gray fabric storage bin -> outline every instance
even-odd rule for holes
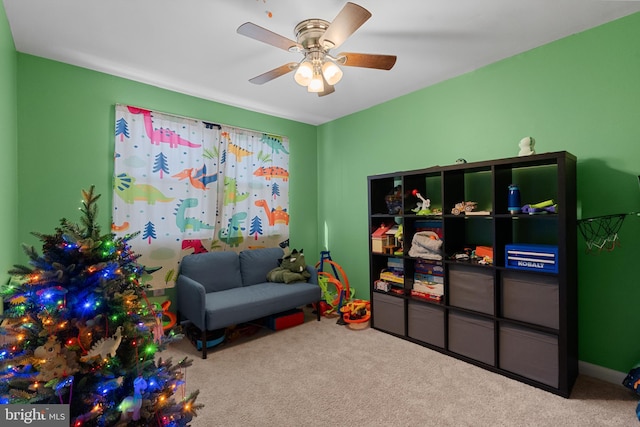
[[[408,336],[426,343],[432,344],[440,347],[444,347],[445,338],[444,335],[444,311],[442,308],[427,304],[423,304],[409,300],[408,305]]]
[[[503,271],[502,276],[502,305],[503,317],[527,322],[557,329],[559,328],[559,286],[557,277],[551,276],[531,274],[509,271]]]
[[[449,331],[449,350],[456,353],[463,355],[490,365],[494,365],[495,361],[494,342],[494,322],[490,320],[466,314],[450,312],[448,329]]]
[[[517,326],[501,325],[499,335],[500,340],[499,351],[499,364],[500,368],[557,388],[559,368],[558,363],[558,340],[556,336],[522,328]]]
[[[372,318],[373,320],[372,327],[380,329],[399,335],[405,335],[404,320],[404,307],[405,301],[403,298],[377,293],[373,293]]]
[[[468,309],[488,314],[494,314],[494,281],[493,272],[479,267],[475,267],[460,265],[451,265],[449,269],[448,283],[449,301],[450,305]]]

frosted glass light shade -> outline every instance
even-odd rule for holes
[[[343,75],[342,69],[332,62],[328,61],[323,64],[322,69],[323,74],[325,79],[329,85],[334,85],[340,81]]]
[[[298,67],[294,75],[295,81],[300,85],[305,87],[309,85],[312,79],[313,75],[313,67],[311,63],[304,61]]]
[[[310,92],[320,92],[324,91],[324,85],[322,77],[320,74],[315,74],[311,80],[307,88],[309,93]]]

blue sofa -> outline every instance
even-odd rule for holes
[[[317,271],[312,267],[306,266],[311,276],[309,281],[289,284],[268,282],[266,278],[268,272],[279,266],[278,260],[283,257],[284,251],[279,248],[264,248],[237,252],[211,252],[188,255],[182,259],[176,284],[177,312],[179,320],[187,319],[202,331],[202,358],[207,359],[207,332],[264,317],[320,301],[322,297],[320,288],[317,281]],[[321,319],[317,309],[317,321]]]

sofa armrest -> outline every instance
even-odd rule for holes
[[[179,275],[176,281],[176,286],[177,294],[176,294],[178,310],[182,315],[194,323],[194,325],[204,332],[206,330],[205,315],[205,289],[203,285],[188,277],[183,275]]]
[[[315,267],[308,265],[307,264],[306,268],[308,272],[309,272],[311,276],[310,277],[307,281],[309,283],[316,284],[317,286],[318,282],[318,277],[317,270]]]

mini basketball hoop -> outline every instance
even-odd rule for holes
[[[585,240],[587,246],[586,253],[597,252],[601,252],[602,250],[611,251],[620,244],[618,233],[627,215],[631,215],[640,216],[640,212],[631,212],[629,213],[623,213],[600,216],[586,219],[578,220],[578,226],[581,233]],[[638,175],[638,181],[640,184],[640,175]]]
[[[584,238],[587,246],[586,253],[599,252],[603,250],[612,251],[620,244],[618,233],[623,223],[625,218],[628,214],[615,214],[580,220],[578,224],[580,231]]]

